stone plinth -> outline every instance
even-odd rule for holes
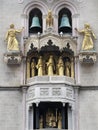
[[[97,58],[97,52],[93,50],[91,51],[80,51],[79,55],[79,59],[81,63],[92,64],[96,62]]]
[[[5,63],[7,63],[9,65],[14,65],[21,64],[22,58],[22,53],[20,52],[6,52],[4,55],[4,59]]]

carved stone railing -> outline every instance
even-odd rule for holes
[[[27,83],[29,84],[27,85],[31,87],[28,88],[27,95],[27,101],[30,102],[34,103],[38,102],[38,103],[42,101],[50,101],[63,102],[61,103],[68,102],[73,102],[74,100],[74,89],[73,87],[74,83],[74,79],[70,78],[71,77],[61,76],[36,76],[36,77],[28,79]]]
[[[32,85],[32,84],[41,83],[65,83],[71,85],[75,83],[75,80],[73,78],[66,76],[34,76],[36,77],[28,78],[27,80],[27,84]]]

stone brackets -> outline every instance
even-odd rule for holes
[[[81,63],[92,64],[96,62],[97,56],[97,52],[95,51],[80,51],[79,55],[79,59]]]
[[[20,52],[8,52],[4,54],[4,62],[8,64],[9,65],[17,65],[21,63],[22,59],[22,53]]]

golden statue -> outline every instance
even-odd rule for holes
[[[65,75],[70,77],[70,75],[71,71],[70,73],[71,66],[70,62],[67,60],[65,63]]]
[[[37,66],[38,72],[38,76],[42,76],[43,74],[43,65],[42,56],[40,56],[38,62]]]
[[[40,124],[39,126],[41,130],[43,127],[43,116],[41,114],[40,118],[40,122],[39,120]]]
[[[64,64],[61,56],[60,55],[57,66],[58,68],[58,73],[60,76],[64,75]]]
[[[36,67],[36,64],[34,60],[34,58],[31,63],[31,75],[32,77],[35,76],[35,73],[36,69],[35,71]]]
[[[53,19],[51,10],[50,9],[46,18],[46,23],[47,27],[52,27],[53,25]]]
[[[51,54],[47,63],[48,73],[48,75],[52,76],[53,75],[54,67],[54,63],[53,56]]]
[[[58,129],[62,129],[62,118],[61,113],[59,113],[58,118]]]
[[[52,128],[56,127],[56,119],[53,113],[51,113],[49,119],[49,127]]]
[[[87,23],[85,24],[84,25],[84,29],[80,31],[76,28],[74,29],[79,33],[83,33],[84,35],[84,37],[82,45],[82,50],[89,50],[94,49],[94,44],[93,43],[92,36],[95,40],[96,38],[96,37],[92,30],[91,29],[89,24]]]
[[[7,41],[7,50],[10,51],[19,51],[19,44],[16,38],[16,34],[22,32],[23,29],[17,30],[14,28],[14,24],[12,24],[11,23],[10,28],[7,32],[5,40]]]

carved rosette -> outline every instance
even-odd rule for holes
[[[81,51],[79,54],[79,59],[81,63],[92,64],[96,62],[97,56],[97,52],[95,51]]]
[[[21,64],[22,58],[22,53],[20,52],[8,52],[4,54],[4,62],[8,64],[9,65],[17,65]]]

